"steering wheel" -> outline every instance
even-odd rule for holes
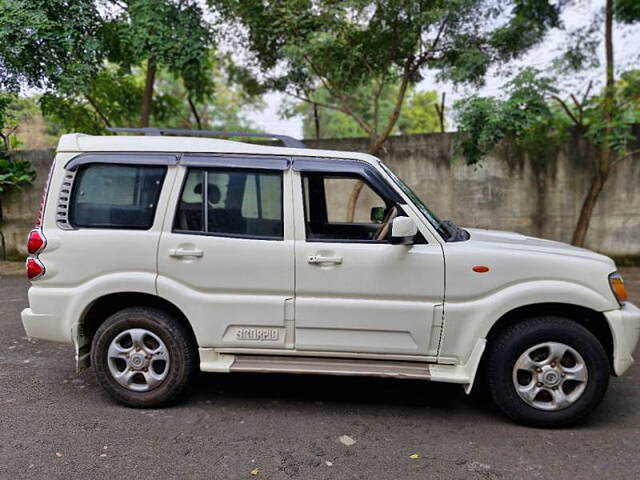
[[[390,208],[382,222],[380,226],[377,230],[374,235],[374,240],[379,241],[383,240],[386,236],[388,232],[390,223],[398,214],[398,210],[396,206]]]

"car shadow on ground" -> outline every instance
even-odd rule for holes
[[[476,386],[469,396],[460,385],[415,380],[369,377],[357,377],[301,374],[257,374],[245,373],[219,374],[202,372],[197,374],[190,385],[189,394],[180,403],[185,406],[205,403],[220,406],[234,407],[239,403],[249,406],[269,405],[269,409],[280,406],[284,413],[293,406],[303,409],[314,409],[319,405],[329,405],[339,409],[356,409],[380,415],[400,415],[409,411],[413,413],[422,412],[440,420],[463,423],[475,418],[482,423],[514,424],[495,406],[485,388]],[[609,428],[623,425],[637,414],[635,407],[625,399],[623,392],[610,390],[597,410],[571,429]]]
[[[191,393],[186,402],[212,401],[218,403],[243,401],[251,403],[270,402],[305,404],[313,405],[319,402],[350,407],[376,407],[383,406],[392,410],[409,407],[434,409],[443,413],[462,409],[468,413],[470,409],[485,415],[500,417],[500,413],[485,393],[479,390],[468,396],[460,385],[403,379],[297,374],[262,374],[240,373],[226,374],[198,373],[191,385]]]

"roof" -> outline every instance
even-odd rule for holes
[[[375,157],[363,153],[328,150],[292,148],[254,144],[218,139],[195,137],[165,136],[120,136],[116,135],[104,136],[96,136],[77,133],[62,135],[58,143],[57,152],[160,152],[233,154],[256,155],[278,155],[292,157],[313,157],[351,159],[360,160],[372,163],[378,161]]]

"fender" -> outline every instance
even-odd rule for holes
[[[503,315],[517,308],[542,303],[560,303],[585,307],[600,312],[611,310],[611,300],[597,291],[580,284],[562,280],[536,280],[516,283],[496,291],[492,291],[490,295],[465,301],[449,302],[445,300],[444,311],[444,328],[438,362],[466,364],[477,340],[485,338],[492,327]]]

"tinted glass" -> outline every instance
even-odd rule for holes
[[[391,206],[391,202],[384,199],[377,193],[359,176],[345,175],[336,175],[320,172],[303,173],[303,190],[305,206],[305,216],[307,239],[322,241],[383,241],[377,237],[383,230],[383,222]]]
[[[166,171],[165,166],[145,166],[106,164],[90,164],[80,168],[75,179],[69,215],[71,224],[76,227],[103,228],[149,229],[153,223],[154,214]]]
[[[268,238],[283,238],[282,174],[278,172],[254,170],[213,168],[211,169],[190,169],[186,178],[174,226],[176,230],[198,233]]]
[[[331,223],[343,222],[348,223],[371,223],[371,210],[376,207],[385,208],[385,201],[366,184],[356,178],[344,177],[324,177],[324,184],[328,221]],[[359,193],[355,202],[352,206],[352,210],[349,209],[350,201],[354,192],[358,188]]]

